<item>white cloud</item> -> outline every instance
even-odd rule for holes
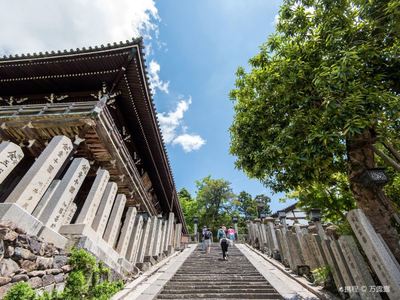
[[[149,77],[150,85],[152,89],[154,94],[156,93],[156,89],[157,89],[168,94],[169,92],[169,81],[166,82],[161,80],[159,76],[160,69],[160,65],[154,60],[151,60],[149,67]]]
[[[191,134],[187,133],[188,127],[183,124],[184,114],[189,108],[192,101],[190,96],[189,99],[185,100],[183,99],[179,101],[175,110],[167,113],[159,113],[158,118],[165,142],[168,144],[178,145],[177,144],[181,145],[185,152],[189,152],[200,149],[205,143],[205,140],[200,136],[195,134]],[[183,132],[178,135],[178,131]]]
[[[133,37],[143,36],[151,40],[151,34],[158,35],[158,24],[160,20],[154,0],[43,0],[38,1],[28,0],[11,1],[7,0],[0,0],[0,47],[0,51],[7,54],[66,49],[87,46],[98,45],[104,43],[129,40]]]
[[[146,54],[152,55],[152,41],[160,46],[158,24],[160,20],[154,0],[42,0],[38,1],[28,0],[11,1],[7,0],[0,0],[0,50],[0,54],[17,54],[85,47],[121,41],[130,40],[134,37],[142,36],[147,40]],[[159,77],[160,66],[155,60],[151,60],[149,67],[150,83],[154,93],[158,90],[168,93],[169,82],[163,81]]]
[[[180,126],[184,116],[184,114],[188,109],[191,102],[191,97],[187,100],[180,100],[175,110],[176,111],[171,111],[167,113],[159,113],[158,118],[165,142],[170,144],[176,136],[176,129]]]
[[[198,135],[183,134],[178,136],[173,140],[172,144],[180,144],[185,152],[191,152],[191,151],[200,149],[205,143],[205,141],[202,137]]]

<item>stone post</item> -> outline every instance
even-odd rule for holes
[[[164,251],[168,250],[168,247],[171,245],[172,233],[174,221],[174,213],[172,212],[170,212],[169,215],[167,222],[167,227],[166,240],[165,244]]]
[[[282,263],[286,266],[291,266],[291,260],[287,241],[285,236],[282,231],[282,227],[281,229],[277,229],[276,232],[278,239],[282,249],[281,253],[281,257]]]
[[[166,254],[163,252],[167,250],[165,248],[167,237],[167,221],[163,220],[162,229],[162,236],[160,250],[160,254]]]
[[[129,244],[130,239],[134,224],[137,211],[135,207],[129,207],[127,211],[123,225],[117,246],[117,251],[122,257],[126,257],[126,255]]]
[[[255,222],[256,230],[259,242],[260,248],[261,252],[262,251],[265,249],[266,245],[266,237],[263,231],[263,227],[260,219],[256,219]]]
[[[341,272],[346,286],[358,286],[358,293],[361,297],[361,299],[381,299],[378,293],[367,291],[369,290],[364,291],[364,286],[368,289],[373,286],[375,286],[374,282],[370,274],[369,269],[362,256],[352,236],[340,236],[338,242],[332,244],[332,249],[336,256],[342,256],[342,262],[339,266]],[[350,295],[353,294],[357,294],[357,291],[351,291]]]
[[[61,181],[62,180],[53,180],[44,195],[41,199],[36,207],[33,212],[32,215],[39,219],[45,208],[52,197],[55,191],[58,187]]]
[[[175,241],[174,243],[176,251],[181,249],[181,245],[182,229],[182,225],[181,223],[177,223],[176,225],[175,234]]]
[[[152,256],[157,260],[159,255],[161,251],[162,235],[162,226],[163,220],[160,218],[159,217],[157,221],[156,234],[156,239],[155,239],[153,248],[152,252]]]
[[[331,241],[326,239],[325,239],[320,240],[320,241],[322,248],[324,254],[329,267],[330,267],[335,284],[339,291],[343,290],[344,285],[345,287],[345,282],[343,278],[343,273],[339,270],[340,261],[337,261],[331,247]],[[336,258],[340,259],[340,256]]]
[[[156,235],[157,225],[158,220],[157,216],[152,216],[151,219],[149,233],[148,238],[148,242],[146,243],[145,256],[145,261],[150,260],[151,255],[152,257],[153,249],[156,245],[157,233]]]
[[[300,246],[300,247],[304,261],[304,262],[310,269],[310,271],[315,269],[316,267],[317,269],[317,263],[315,262],[315,258],[310,250],[309,246],[305,239],[303,237],[304,234],[308,234],[306,228],[304,233],[303,230],[302,230],[300,225],[299,224],[295,224],[294,226],[296,234],[297,239]]]
[[[108,171],[103,169],[99,169],[96,176],[88,195],[81,210],[75,223],[78,224],[92,224],[94,219],[103,194],[106,188],[108,180],[109,180],[110,176]]]
[[[114,247],[119,232],[121,220],[125,205],[126,201],[126,196],[123,194],[118,194],[114,202],[114,204],[109,218],[103,238],[111,247]]]
[[[278,259],[283,263],[281,264],[285,264],[285,259],[284,255],[285,255],[282,244],[282,239],[280,229],[276,228],[278,229],[274,229],[278,244],[279,254]]]
[[[256,234],[255,225],[253,222],[249,222],[248,224],[249,240],[250,243],[253,247],[255,244],[256,238],[257,238]]]
[[[51,198],[40,217],[40,221],[42,221],[44,225],[56,231],[62,226],[62,216],[64,212],[73,201],[80,188],[87,173],[90,167],[89,162],[83,158],[74,159]]]
[[[32,213],[35,208],[47,189],[67,158],[73,147],[70,138],[63,136],[55,136],[40,155],[35,162],[20,181],[6,200],[5,202],[18,204],[20,207],[24,208],[27,212]]]
[[[172,225],[172,228],[170,232],[169,245],[167,247],[168,255],[170,255],[174,253],[175,249],[174,245],[175,239],[174,240],[175,234],[175,219]]]
[[[7,141],[3,142],[1,142],[0,147],[0,184],[3,182],[15,167],[22,159],[24,156],[22,149],[17,145],[11,142]]]
[[[151,227],[152,220],[149,217],[143,227],[142,236],[138,245],[138,253],[137,257],[136,264],[143,264],[147,245],[149,242],[149,235]],[[139,268],[141,267],[139,266],[138,266]]]
[[[297,273],[298,273],[298,267],[305,265],[304,260],[302,256],[302,252],[301,248],[297,239],[297,235],[291,231],[287,231],[286,233],[286,237],[288,242],[289,250],[292,261],[292,270]]]
[[[134,265],[136,264],[137,257],[139,248],[139,245],[143,231],[143,219],[142,215],[137,215],[136,218],[135,222],[129,243],[128,250],[127,249],[126,259]]]
[[[383,286],[389,287],[390,290],[387,294],[390,299],[400,299],[400,269],[398,268],[398,264],[391,253],[389,253],[388,248],[384,243],[384,242],[378,235],[373,228],[370,222],[361,209],[354,209],[347,214],[347,218],[363,250],[380,281]]]
[[[304,228],[302,229],[301,229],[299,234],[298,237],[301,244],[302,250],[303,248],[305,253],[304,257],[308,266],[310,267],[310,271],[312,271],[318,268],[319,264],[315,253],[309,241],[310,239],[310,234],[308,233],[308,229]]]
[[[310,234],[309,237],[310,246],[311,246],[316,257],[319,265],[319,267],[323,267],[328,266],[328,262],[326,258],[325,254],[322,248],[320,235],[316,234]]]
[[[270,248],[272,252],[272,256],[275,258],[277,257],[277,253],[279,253],[279,248],[277,239],[274,227],[274,218],[270,217],[266,217],[265,219],[266,225],[266,229],[268,233],[270,240],[270,244],[271,242]]]
[[[292,255],[293,249],[292,251],[289,243],[288,234],[286,222],[286,218],[285,217],[283,224],[281,222],[282,241],[283,248],[285,249],[285,257],[287,260],[289,267],[293,270],[295,270],[295,266],[294,257],[292,257]]]
[[[107,183],[105,191],[102,197],[95,217],[92,224],[92,228],[101,236],[103,236],[111,211],[118,189],[117,183],[113,182]]]
[[[73,201],[69,206],[65,212],[65,215],[63,217],[63,224],[66,225],[70,224],[77,209],[77,206]]]
[[[199,242],[198,235],[198,224],[196,223],[194,223],[194,236],[195,242]]]

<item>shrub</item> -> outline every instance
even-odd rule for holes
[[[15,284],[7,293],[4,298],[4,300],[34,300],[36,299],[36,295],[33,289],[25,282],[22,282]]]
[[[122,280],[114,281],[109,281],[110,270],[104,266],[103,262],[97,262],[95,257],[83,249],[73,249],[69,259],[69,263],[72,267],[72,271],[68,275],[66,282],[65,287],[63,292],[58,292],[54,289],[52,293],[45,293],[41,296],[37,296],[34,290],[25,282],[16,284],[9,290],[4,299],[7,300],[62,300],[60,299],[71,300],[85,299],[92,300],[107,300],[124,286]]]
[[[329,281],[329,277],[331,276],[331,271],[329,267],[327,266],[323,266],[325,267],[318,268],[312,271],[312,272],[314,279],[314,283],[321,286],[325,286],[328,281]]]

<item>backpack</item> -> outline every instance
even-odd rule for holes
[[[218,239],[220,239],[226,236],[226,235],[223,229],[221,229],[223,228],[219,229],[217,235],[218,235]]]
[[[205,240],[211,239],[212,234],[211,231],[209,231],[207,230],[204,235],[204,239],[207,239]]]

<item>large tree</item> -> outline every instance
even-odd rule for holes
[[[233,212],[233,201],[235,197],[229,182],[223,179],[214,179],[210,176],[208,176],[196,182],[197,192],[196,197],[199,207],[199,212],[201,212],[201,217],[200,222],[204,225],[208,226],[215,230],[222,224],[227,224],[231,219]]]
[[[374,144],[378,141],[388,138],[397,140],[400,122],[400,58],[400,5],[398,0],[351,1],[347,0],[284,0],[274,34],[262,45],[260,53],[250,60],[251,68],[247,73],[243,67],[237,70],[236,88],[230,93],[235,105],[235,116],[231,129],[231,153],[237,156],[236,166],[242,169],[250,176],[261,180],[275,191],[290,191],[316,184],[335,185],[335,174],[347,174],[350,188],[358,207],[362,208],[376,230],[384,239],[396,257],[400,261],[399,235],[392,223],[396,218],[396,212],[391,202],[378,187],[362,185],[357,179],[364,170],[375,167]]]
[[[269,205],[271,201],[269,197],[263,194],[258,195],[253,198],[252,195],[245,191],[241,191],[237,197],[234,202],[236,209],[240,216],[243,224],[244,224],[244,220],[254,219],[259,217],[259,213],[263,213],[267,215],[272,213]],[[262,210],[257,206],[262,203]]]

